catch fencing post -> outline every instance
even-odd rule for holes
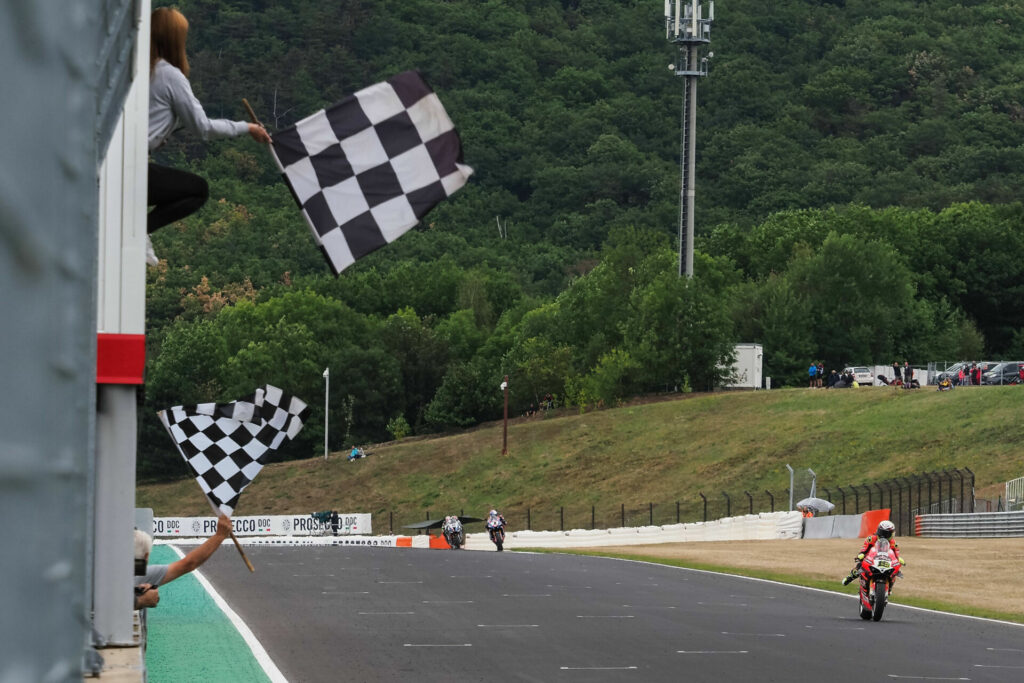
[[[680,523],[680,502],[676,500],[676,510],[677,524]]]
[[[971,494],[970,505],[970,512],[973,513],[975,512],[975,475],[970,469],[965,467],[965,471],[970,475],[971,481],[970,490]]]
[[[878,509],[881,509],[884,505],[884,493],[880,484],[876,482],[874,485],[879,493],[879,498]]]
[[[564,531],[564,506],[560,506],[560,531]]]
[[[825,492],[826,498],[829,502],[832,502],[832,498],[831,494],[830,489],[826,488],[827,487],[822,487],[822,490]]]
[[[527,507],[527,530],[532,530],[531,513],[530,509],[531,508]]]
[[[844,490],[843,490],[841,486],[836,486],[841,495],[842,499],[842,514],[846,515],[846,494]]]
[[[860,514],[859,503],[859,493],[855,485],[851,484],[850,487],[854,494],[855,498],[855,510],[854,514]]]
[[[706,522],[707,520],[707,500],[705,496],[702,492],[698,492],[703,501],[703,521]]]
[[[725,498],[727,502],[727,512],[726,517],[731,517],[731,500],[728,494],[723,491],[722,494]]]
[[[649,525],[653,527],[653,502],[649,502]]]
[[[770,491],[766,489],[765,492],[769,497],[770,499],[770,508],[772,513],[774,513],[774,506],[775,508],[774,500],[774,496]]]
[[[749,491],[745,490],[744,491],[744,492],[748,498],[749,508],[749,514],[753,515],[753,501],[752,496]]]
[[[620,504],[621,526],[623,528],[625,528],[625,522],[624,503]]]
[[[389,512],[389,534],[393,534],[393,510]]]
[[[592,531],[595,527],[595,507],[596,506],[592,505],[591,524]]]

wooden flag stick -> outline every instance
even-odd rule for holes
[[[246,98],[242,98],[242,102],[252,122],[257,124],[263,126],[262,122],[259,120],[250,104]]]
[[[239,542],[231,530],[230,536],[243,560],[251,573],[255,571],[252,564],[244,552]]]
[[[255,571],[254,567],[244,552],[238,540],[231,529],[229,534],[235,546],[249,570],[251,572]],[[211,500],[207,496],[207,500],[211,506],[215,514],[219,517],[222,513]]]

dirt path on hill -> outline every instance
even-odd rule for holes
[[[1024,616],[1024,583],[1020,567],[1024,561],[1024,539],[940,539],[907,537],[896,539],[907,562],[904,578],[895,585],[897,594],[1020,615]],[[850,569],[861,542],[857,539],[699,542],[593,548],[589,551],[683,560],[710,565],[777,572],[834,582],[837,589],[841,588],[840,581]],[[949,562],[969,558],[972,566],[951,571]]]

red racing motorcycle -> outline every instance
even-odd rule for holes
[[[901,571],[902,563],[888,539],[879,538],[862,560],[860,570],[860,615],[862,619],[880,621],[892,590],[895,579],[902,576]]]

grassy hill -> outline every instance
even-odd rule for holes
[[[530,507],[533,528],[558,528],[560,506],[565,506],[565,526],[589,526],[593,505],[597,525],[617,526],[623,506],[645,520],[649,502],[656,504],[656,522],[675,521],[677,500],[683,521],[701,518],[699,491],[709,498],[709,517],[725,515],[724,491],[730,493],[734,512],[747,509],[746,489],[755,495],[755,508],[768,509],[767,488],[781,501],[789,482],[785,465],[815,470],[820,487],[870,482],[926,471],[968,467],[976,473],[979,494],[1024,473],[1024,446],[1019,419],[1024,407],[1024,387],[971,387],[940,393],[930,389],[907,391],[882,387],[844,390],[804,389],[688,395],[587,413],[515,419],[508,427],[509,456],[501,456],[502,423],[495,423],[467,432],[432,438],[417,438],[369,447],[371,457],[349,463],[343,451],[324,458],[270,464],[243,494],[237,515],[303,513],[323,509],[374,513],[375,530],[387,531],[391,511],[395,525],[463,510],[474,516],[493,506],[502,509],[515,527],[525,526],[525,508]],[[153,508],[158,516],[209,514],[209,507],[191,478],[174,482],[139,486],[136,504]]]

